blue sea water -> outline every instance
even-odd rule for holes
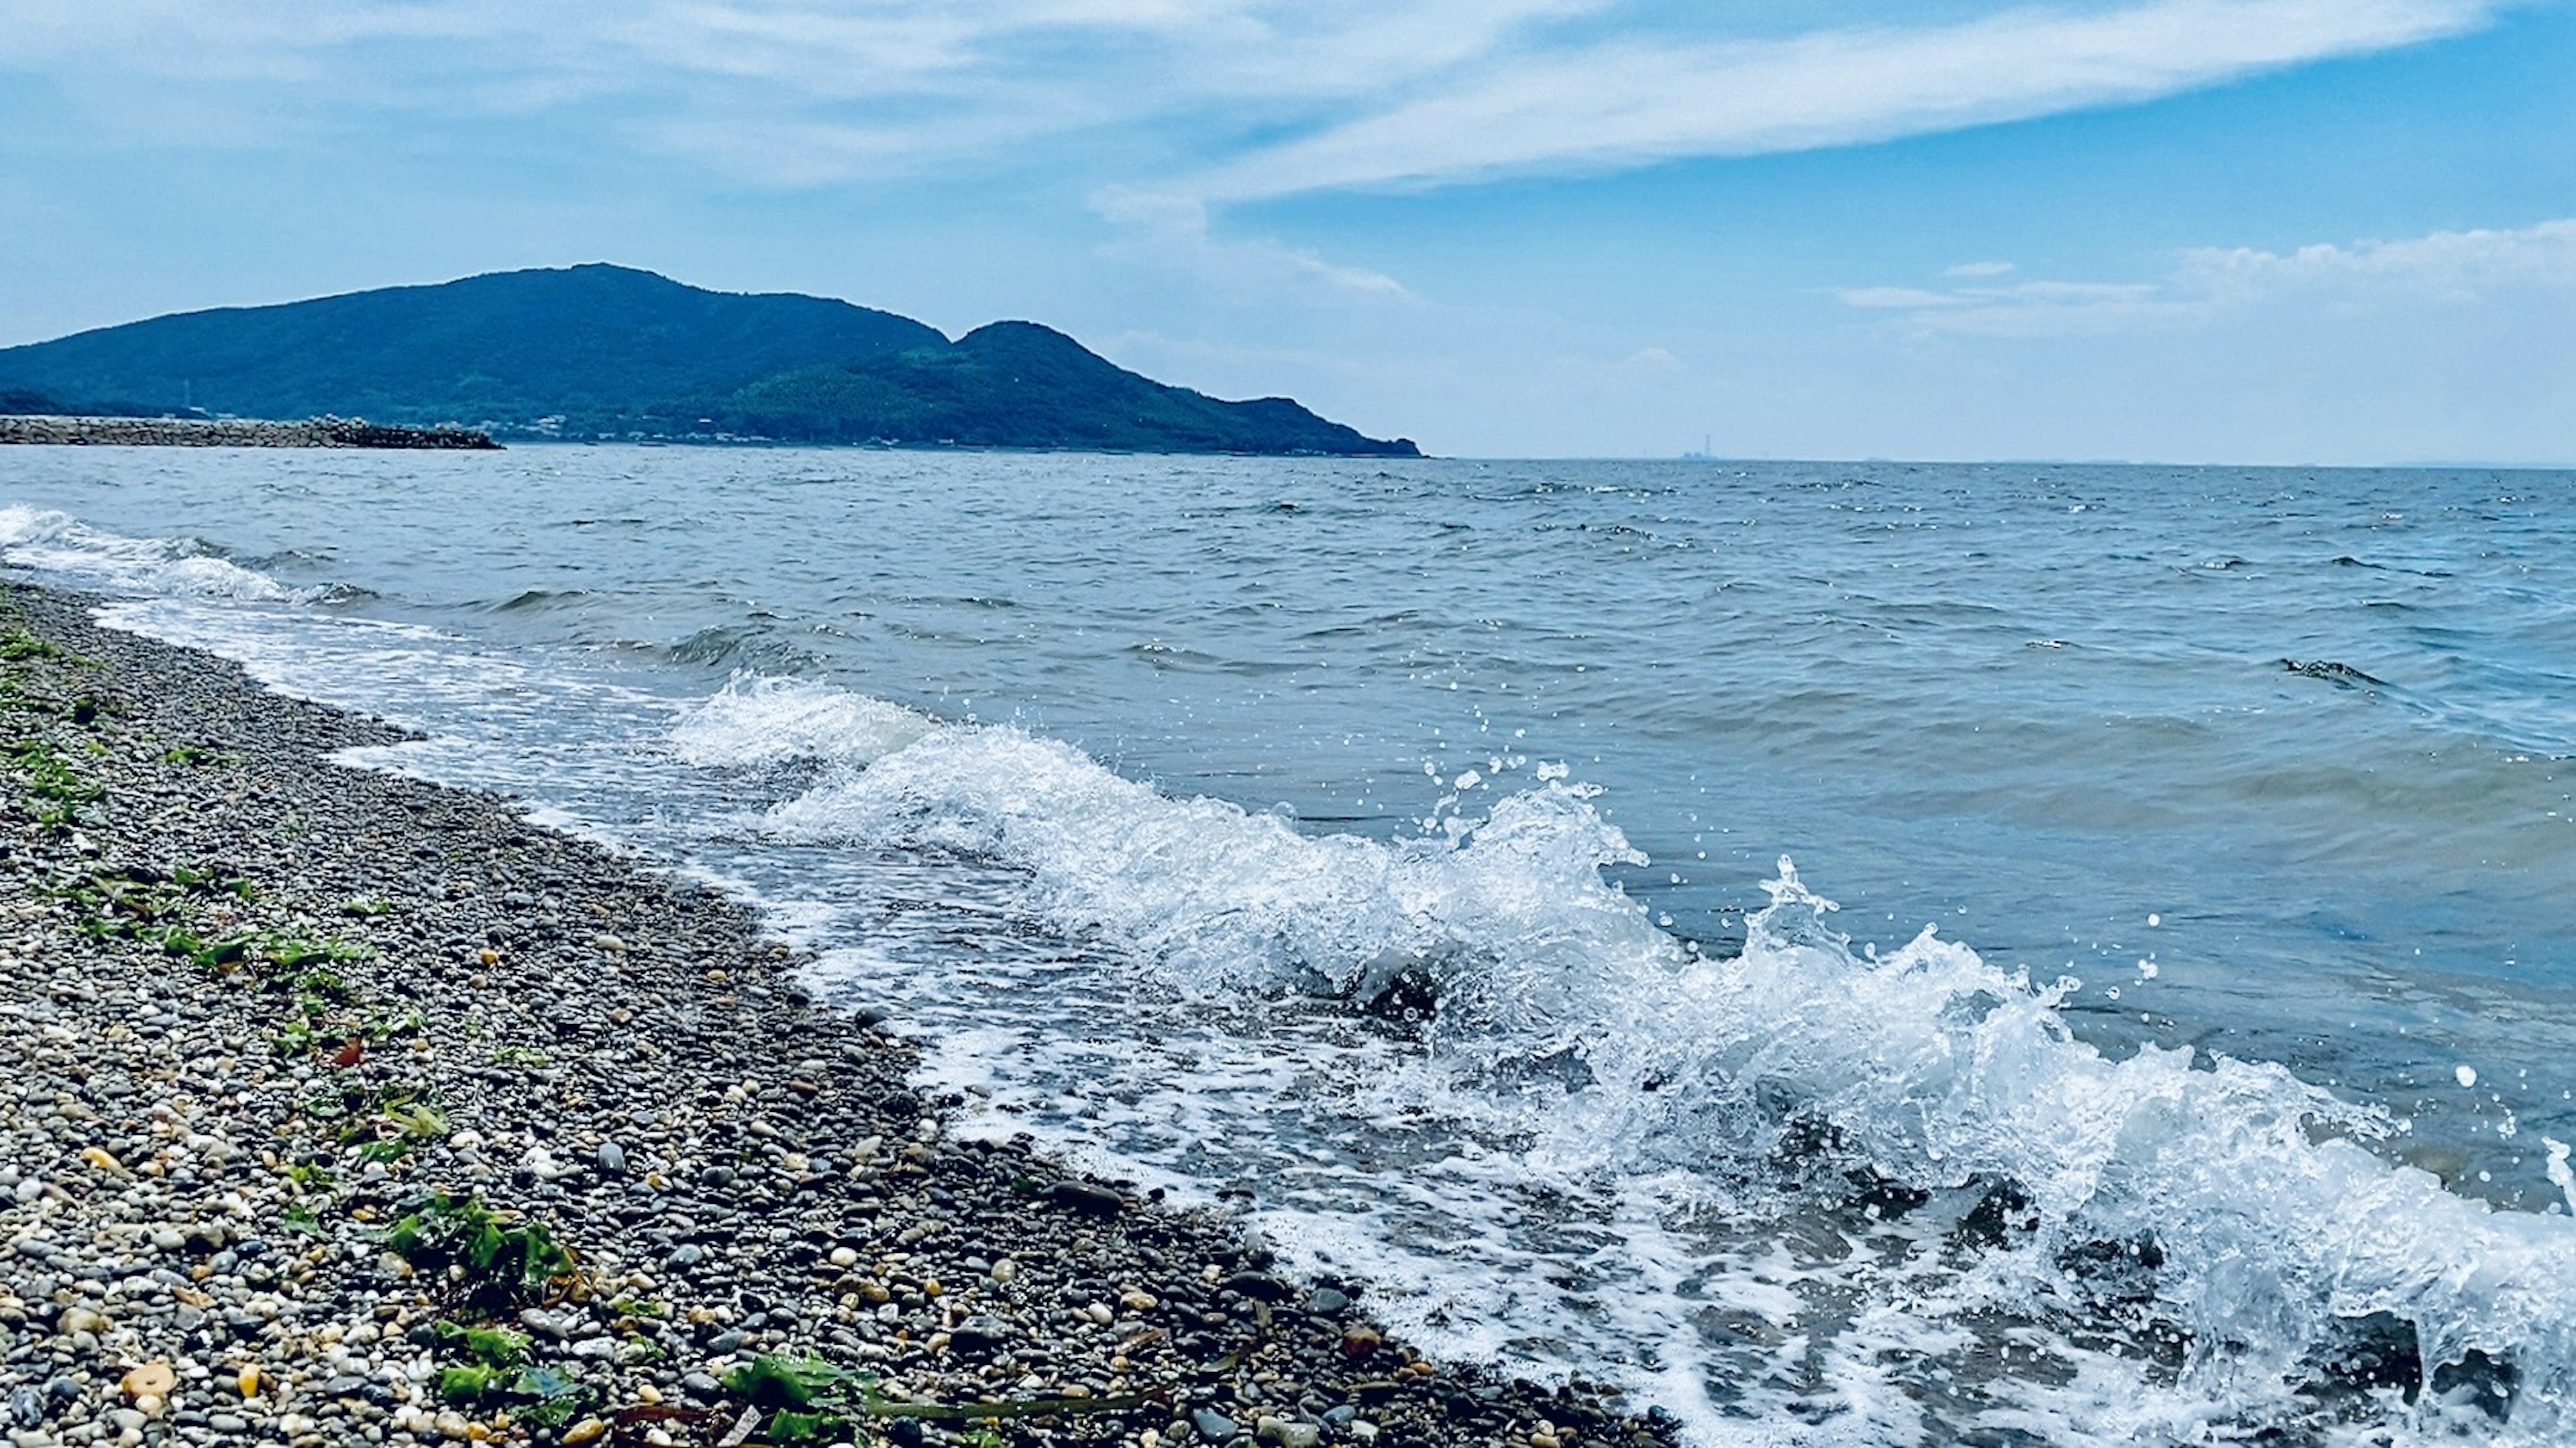
[[[2576,1420],[2576,1054],[2576,474],[2010,465],[1368,462],[534,446],[494,456],[26,448],[0,454],[0,555],[28,575],[110,592],[115,622],[238,657],[276,687],[406,721],[426,737],[351,761],[513,792],[537,814],[715,879],[819,952],[819,993],[894,1009],[967,1132],[1030,1132],[1111,1172],[1233,1206],[1303,1266],[1366,1279],[1378,1309],[1439,1347],[1531,1371],[1611,1375],[1712,1443],[2564,1441]],[[2396,1341],[2422,1359],[2422,1384],[2373,1380],[2345,1360]]]

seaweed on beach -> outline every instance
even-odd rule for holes
[[[1005,1419],[1097,1416],[1123,1413],[1147,1406],[1169,1407],[1170,1393],[1142,1393],[1094,1397],[1037,1397],[955,1404],[916,1401],[888,1396],[873,1375],[846,1369],[820,1358],[760,1355],[728,1372],[721,1381],[726,1391],[755,1411],[771,1414],[763,1441],[779,1444],[826,1443],[872,1419],[964,1424],[989,1424]]]
[[[530,1306],[569,1294],[581,1285],[578,1261],[544,1223],[488,1205],[472,1194],[436,1191],[415,1200],[382,1237],[387,1249],[415,1267],[444,1273],[457,1307],[482,1312],[503,1311]]]

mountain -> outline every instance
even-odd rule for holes
[[[166,316],[0,351],[0,382],[62,396],[113,396],[173,408],[188,404],[220,414],[288,419],[335,412],[384,422],[529,421],[546,415],[624,410],[637,402],[735,386],[783,370],[945,341],[937,331],[906,318],[811,296],[712,293],[631,268],[593,265],[477,276],[440,285],[390,288],[256,308],[229,308]]]
[[[1138,451],[1416,455],[1412,443],[1375,441],[1282,397],[1231,403],[1153,381],[1107,362],[1062,333],[1029,322],[1000,322],[975,330],[956,342],[782,373],[710,400],[697,412],[697,425],[734,433],[814,441],[873,441],[989,447]]]
[[[439,285],[389,288],[279,305],[175,314],[0,351],[0,391],[47,397],[116,397],[132,408],[285,419],[333,414],[395,424],[454,422],[571,437],[735,437],[1043,449],[1416,455],[1410,441],[1377,442],[1283,398],[1227,403],[1121,370],[1062,334],[1027,322],[994,323],[952,343],[933,327],[890,313],[807,295],[709,292],[640,270],[598,264],[482,275]]]

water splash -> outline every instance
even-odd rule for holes
[[[2545,1444],[2576,1426],[2576,1221],[2493,1209],[2370,1150],[2390,1121],[2276,1065],[2150,1044],[2118,1060],[2076,1037],[2062,1012],[2074,981],[2036,981],[1927,930],[1892,953],[1856,951],[1785,858],[1739,956],[1711,959],[1661,931],[1602,871],[1645,861],[1567,780],[1508,796],[1455,832],[1389,841],[1302,832],[1287,820],[1210,799],[1172,799],[1063,745],[1013,728],[938,725],[817,686],[738,681],[682,732],[693,758],[730,761],[820,757],[824,777],[767,812],[766,828],[794,841],[970,855],[1025,872],[1023,907],[1057,930],[1100,942],[1185,999],[1412,1001],[1430,1014],[1409,1046],[1354,1047],[1338,1090],[1352,1119],[1438,1123],[1474,1148],[1412,1169],[1451,1178],[1427,1194],[1472,1215],[1477,1191],[1537,1193],[1626,1222],[1594,1263],[1626,1298],[1540,1288],[1480,1294],[1384,1239],[1381,1301],[1422,1329],[1505,1356],[1530,1335],[1651,1330],[1664,1339],[1628,1356],[1638,1382],[1712,1443],[1796,1421],[1777,1394],[1711,1392],[1727,1354],[1692,1342],[1712,1297],[1731,1298],[1796,1346],[1795,1396],[1830,1423],[1788,1441],[1909,1442],[1975,1425],[2026,1427],[2064,1441],[2187,1441],[2268,1426],[2319,1440],[2359,1423],[2408,1434],[2470,1426],[2491,1443]],[[1782,1237],[1850,1218],[1861,1196],[1882,1249],[1867,1268],[1779,1259]],[[1349,1265],[1369,1222],[1268,1213],[1290,1250]],[[2357,1341],[2395,1331],[2397,1365],[2376,1377],[2349,1369]],[[1939,1397],[1979,1353],[1998,1354],[1964,1408]]]
[[[81,586],[142,595],[255,602],[299,602],[320,598],[325,590],[295,590],[268,576],[216,556],[195,540],[172,538],[135,538],[94,528],[63,512],[12,505],[0,506],[0,556],[11,564],[61,578]]]
[[[892,704],[804,680],[737,673],[720,692],[688,712],[673,729],[670,743],[682,762],[703,767],[774,765],[797,759],[825,759],[860,765],[916,742],[936,727],[935,720]]]

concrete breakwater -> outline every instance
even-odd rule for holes
[[[297,421],[76,416],[17,415],[0,417],[0,444],[367,448],[449,450],[497,450],[499,446],[485,432],[453,427],[408,427],[327,416]]]

